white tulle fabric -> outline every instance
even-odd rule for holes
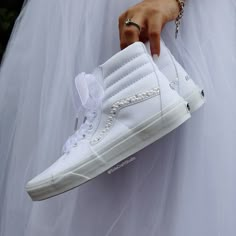
[[[118,16],[130,6],[138,2],[134,0],[49,0],[31,0],[26,3],[18,19],[1,67],[0,78],[0,236],[39,236],[43,235],[58,236],[96,236],[212,236],[220,235],[235,236],[236,190],[235,186],[236,172],[236,128],[235,124],[236,110],[236,82],[235,78],[236,48],[236,1],[229,0],[188,1],[178,39],[174,40],[174,23],[167,24],[162,35],[168,47],[197,83],[204,87],[207,98],[205,107],[194,114],[192,119],[170,134],[134,155],[136,160],[111,174],[104,174],[77,189],[45,201],[33,203],[25,192],[24,187],[27,181],[45,169],[60,156],[62,145],[73,132],[78,106],[82,123],[84,109],[81,103],[76,104],[72,101],[75,94],[74,79],[78,73],[83,71],[90,72],[98,65],[102,63],[119,50],[117,22]]]

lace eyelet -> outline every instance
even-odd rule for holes
[[[203,89],[201,92],[201,96],[204,97],[205,97],[205,93]]]

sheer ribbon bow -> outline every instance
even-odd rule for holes
[[[76,90],[79,96],[79,98],[84,109],[85,110],[84,119],[81,125],[77,131],[71,136],[70,136],[66,142],[63,147],[63,153],[69,153],[72,147],[73,147],[77,146],[78,142],[86,137],[93,129],[93,122],[97,115],[101,106],[104,93],[104,89],[103,88],[96,77],[92,74],[87,74],[83,72],[78,75],[75,79],[75,84]]]

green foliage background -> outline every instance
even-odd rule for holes
[[[0,62],[8,40],[13,26],[16,18],[19,12],[19,10],[15,9],[0,8]]]

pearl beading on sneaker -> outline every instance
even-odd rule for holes
[[[120,110],[125,107],[138,103],[153,97],[156,96],[160,95],[160,89],[157,87],[155,87],[150,90],[140,93],[134,95],[117,101],[118,102],[113,103],[113,104],[111,107],[110,113],[107,120],[106,120],[104,129],[103,129],[100,131],[98,136],[90,141],[90,144],[95,144],[102,140],[102,139],[112,126],[114,122],[114,120]]]
[[[188,75],[185,76],[186,81],[190,80],[190,76]]]
[[[175,81],[171,81],[169,85],[171,89],[176,90],[177,84],[178,86],[178,82],[176,79]]]

